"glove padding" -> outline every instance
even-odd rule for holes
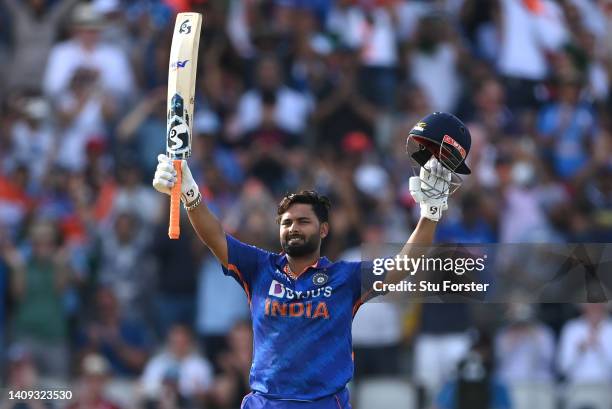
[[[450,183],[452,175],[450,171],[443,166],[434,156],[420,169],[420,176],[414,176],[409,179],[409,189],[412,196],[415,201],[420,204],[421,216],[436,222],[440,220],[443,211],[449,209],[447,204],[449,193]]]
[[[173,165],[173,161],[164,154],[160,154],[158,157],[158,163],[152,184],[155,189],[162,193],[170,195],[172,188],[176,182],[177,175]],[[182,179],[181,188],[181,200],[184,204],[188,204],[196,200],[199,194],[199,189],[193,178],[190,170],[185,160],[181,160]]]

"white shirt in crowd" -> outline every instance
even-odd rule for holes
[[[277,91],[274,117],[277,125],[284,130],[293,133],[300,133],[305,130],[308,118],[313,109],[313,101],[308,96],[284,86]],[[248,132],[256,129],[261,125],[263,113],[263,104],[261,95],[257,90],[246,91],[240,99],[238,107],[238,118],[242,132]]]
[[[367,66],[392,67],[396,65],[397,61],[396,34],[392,19],[386,9],[377,6],[371,13],[372,22],[368,21],[362,9],[357,7],[350,7],[346,9],[336,9],[332,10],[327,22],[328,30],[340,36],[342,43],[360,51],[362,63]]]
[[[583,317],[567,322],[561,332],[558,360],[559,370],[565,375],[567,380],[572,383],[603,383],[610,384],[612,380],[612,336],[612,319],[606,319],[599,324],[596,334],[591,335],[592,330],[590,325]],[[594,336],[594,342],[582,349],[581,345],[589,340],[590,336]]]
[[[522,0],[501,0],[501,6],[502,14],[500,32],[501,43],[499,49],[498,62],[499,70],[504,76],[533,80],[541,80],[546,77],[548,69],[545,52],[559,50],[564,44],[567,37],[567,33],[563,17],[563,13],[559,6],[549,0],[541,0],[539,4],[541,8],[538,12],[529,10]]]
[[[453,111],[459,97],[461,89],[460,79],[456,70],[457,55],[456,51],[451,44],[439,44],[432,53],[427,53],[416,51],[410,56],[410,71],[412,79],[423,91],[427,97],[431,109],[435,111]]]
[[[128,58],[120,48],[112,45],[100,44],[90,51],[84,49],[78,41],[70,40],[58,44],[53,47],[50,54],[43,80],[43,89],[47,95],[57,95],[67,89],[76,70],[81,67],[92,68],[100,73],[100,85],[103,90],[118,96],[126,96],[132,92],[134,81]]]
[[[48,163],[51,158],[54,147],[54,138],[53,129],[45,124],[35,128],[28,126],[25,122],[19,121],[12,128],[12,135],[13,151],[9,158],[13,160],[14,164],[18,163],[27,166],[31,173],[31,177],[38,182],[42,179],[47,169]]]
[[[57,161],[61,165],[73,171],[80,171],[87,165],[86,149],[87,143],[94,139],[106,139],[106,127],[105,120],[103,116],[103,102],[101,96],[94,95],[88,99],[75,117],[65,128],[61,133],[59,139],[59,145]],[[79,103],[76,97],[71,93],[67,93],[60,96],[58,103],[60,109],[67,112],[72,110]]]
[[[196,353],[193,353],[182,360],[178,362],[169,352],[164,352],[151,359],[147,364],[144,370],[141,380],[144,394],[148,397],[153,398],[158,397],[162,390],[162,385],[165,378],[170,371],[176,370],[178,377],[178,389],[181,394],[186,397],[192,397],[199,393],[206,391],[212,385],[213,377],[212,367],[208,361]]]
[[[555,350],[554,337],[552,330],[541,324],[530,324],[528,328],[520,328],[506,327],[500,331],[495,340],[495,347],[499,378],[505,382],[511,383],[548,382],[553,382],[553,363]]]

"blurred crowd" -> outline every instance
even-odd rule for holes
[[[405,151],[407,133],[418,119],[432,111],[452,111],[468,124],[473,138],[468,162],[473,172],[454,196],[437,232],[438,243],[612,242],[612,2],[605,0],[94,0],[0,0],[0,341],[1,382],[14,388],[32,386],[38,378],[60,383],[78,379],[82,385],[74,407],[114,407],[102,393],[104,382],[125,380],[137,386],[142,407],[237,407],[247,390],[251,348],[247,303],[240,287],[223,275],[220,266],[193,234],[184,215],[180,241],[167,239],[168,200],[150,187],[157,154],[165,151],[166,83],[175,12],[194,9],[205,14],[199,56],[191,168],[208,204],[229,232],[251,244],[278,252],[278,231],[274,221],[276,203],[284,193],[308,187],[327,195],[332,200],[331,233],[322,250],[330,259],[357,257],[361,243],[406,241],[420,213],[407,188],[412,166]],[[354,323],[357,378],[378,375],[405,375],[424,388],[426,400],[448,408],[462,380],[448,381],[454,368],[473,367],[474,355],[487,373],[496,373],[496,407],[505,408],[504,383],[520,382],[612,383],[612,325],[605,304],[477,307],[473,306],[372,304],[363,306]]]

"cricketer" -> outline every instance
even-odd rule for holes
[[[224,273],[234,278],[245,291],[250,307],[254,338],[254,353],[250,375],[251,392],[243,400],[241,409],[347,409],[351,407],[346,386],[353,374],[351,327],[353,318],[360,306],[373,295],[363,290],[369,283],[363,283],[362,262],[331,261],[321,255],[321,244],[330,231],[329,217],[330,201],[312,190],[286,195],[280,202],[277,212],[281,253],[272,253],[244,243],[225,233],[221,224],[206,206],[185,160],[181,164],[182,173],[181,196],[193,227],[199,237],[221,263]],[[421,148],[411,156],[420,164],[419,176],[410,177],[410,193],[420,207],[421,216],[414,231],[399,254],[409,256],[411,245],[428,245],[433,242],[436,226],[446,208],[454,173],[470,174],[465,159],[472,143],[469,131],[459,119],[450,114],[438,112],[428,115],[416,124],[409,135]],[[176,180],[176,174],[171,161],[166,155],[160,155],[152,186],[157,190],[168,195]],[[392,271],[375,279],[394,284],[403,278],[403,272]]]

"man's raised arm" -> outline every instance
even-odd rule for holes
[[[182,169],[181,200],[185,206],[191,223],[198,236],[209,248],[225,268],[228,264],[228,253],[226,235],[221,224],[206,205],[202,201],[202,197],[198,187],[193,178],[186,161],[182,160]],[[158,157],[158,163],[153,182],[153,187],[158,191],[165,194],[170,195],[170,192],[176,181],[176,173],[173,167],[172,162],[166,155],[160,154]]]
[[[436,159],[432,158],[420,169],[420,175],[411,177],[409,181],[410,192],[416,203],[420,204],[421,217],[411,236],[398,255],[400,259],[409,258],[417,258],[427,255],[428,248],[433,242],[437,225],[443,213],[447,208],[447,204],[449,192],[449,183],[451,179],[451,172],[447,169]],[[396,283],[404,279],[409,272],[404,270],[392,270],[387,273],[384,283]],[[443,187],[434,194],[429,191],[437,186]]]

